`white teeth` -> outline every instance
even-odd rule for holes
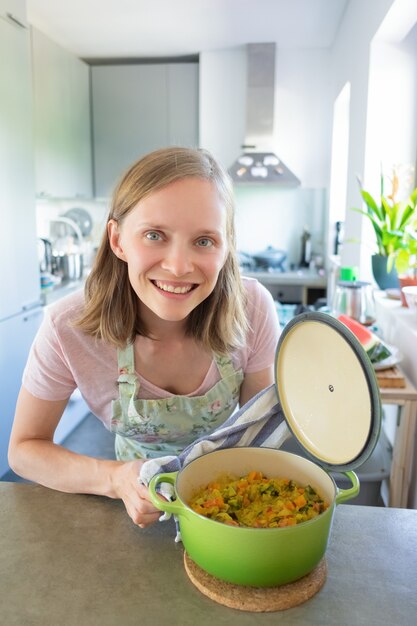
[[[179,286],[175,287],[171,285],[166,285],[158,281],[155,281],[155,283],[159,289],[172,293],[180,294],[184,294],[190,291],[192,287],[191,286],[187,286],[181,287]]]

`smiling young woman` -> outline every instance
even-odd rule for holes
[[[9,461],[14,470],[27,478],[63,491],[102,494],[122,499],[133,522],[144,526],[156,520],[161,513],[152,506],[146,488],[136,480],[144,459],[178,453],[197,438],[221,426],[236,408],[273,382],[273,360],[280,329],[271,295],[257,281],[241,278],[235,250],[234,205],[230,179],[207,151],[172,147],[156,151],[138,161],[126,173],[115,190],[106,229],[84,291],[66,297],[52,307],[31,349],[18,402],[10,446]],[[74,454],[53,443],[53,434],[71,393],[78,387],[91,410],[115,436],[116,461],[105,461]]]

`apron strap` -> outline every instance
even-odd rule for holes
[[[132,414],[132,408],[139,386],[139,382],[135,372],[134,359],[134,347],[132,343],[128,343],[124,349],[118,349],[118,369],[119,375],[117,380],[119,391],[119,402],[126,414]]]
[[[134,346],[132,343],[128,343],[124,349],[118,349],[117,351],[118,363],[119,375],[128,374],[135,374],[134,357]]]
[[[214,359],[218,368],[222,379],[224,379],[235,374],[235,371],[232,363],[232,359],[228,356],[221,356],[214,353]]]

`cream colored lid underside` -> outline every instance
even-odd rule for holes
[[[371,402],[370,393],[362,366],[352,347],[332,326],[315,321],[308,321],[294,326],[287,334],[279,350],[277,369],[277,382],[281,404],[290,427],[301,444],[318,459],[330,464],[341,465],[348,463],[357,457],[365,446],[371,427]]]

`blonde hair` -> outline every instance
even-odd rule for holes
[[[233,191],[229,177],[207,150],[171,147],[152,152],[132,165],[119,182],[114,192],[108,220],[114,219],[120,224],[128,213],[145,197],[177,180],[189,177],[195,177],[211,181],[216,188],[226,208],[226,233],[228,254],[213,292],[188,315],[186,332],[206,347],[220,354],[225,354],[230,350],[243,344],[248,326],[246,315],[245,297],[236,254]],[[74,324],[88,334],[122,348],[129,342],[133,342],[136,335],[150,336],[139,315],[138,298],[129,281],[126,263],[118,258],[110,248],[107,232],[104,232],[94,265],[85,285],[85,305],[82,315]]]

